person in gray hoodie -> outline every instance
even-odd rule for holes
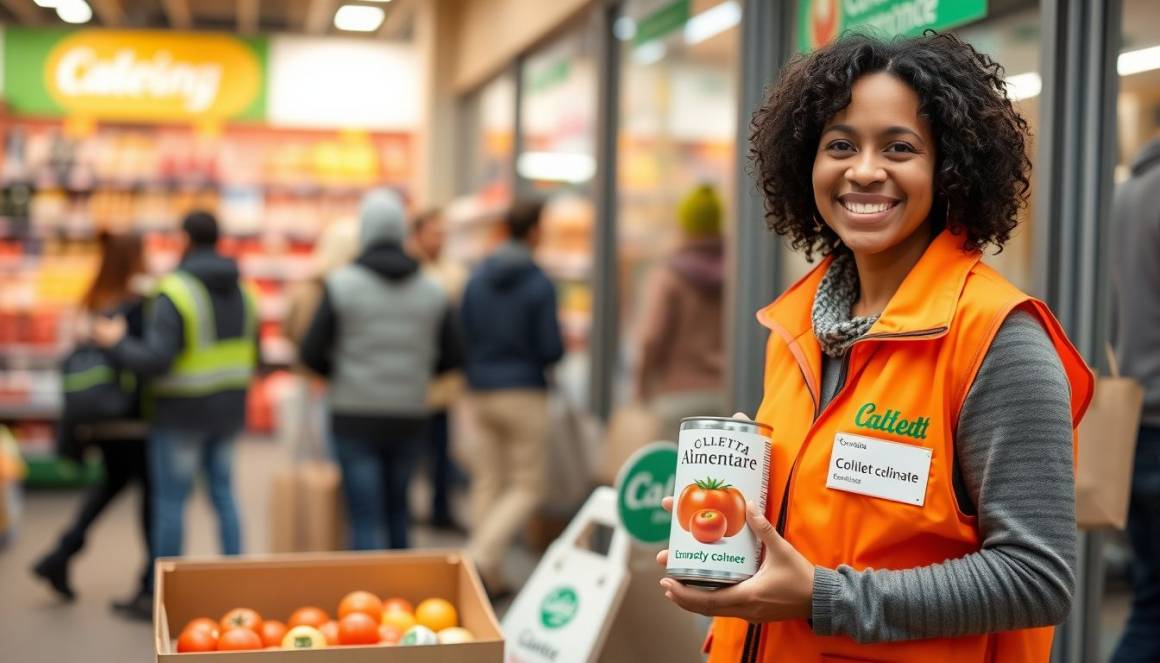
[[[302,363],[329,380],[328,397],[332,434],[343,477],[343,487],[352,533],[352,548],[360,550],[376,549],[386,545],[392,548],[407,548],[409,516],[406,490],[425,436],[429,413],[425,398],[433,376],[460,367],[462,352],[449,297],[438,284],[421,272],[419,264],[404,252],[407,226],[400,198],[388,189],[371,190],[362,200],[360,212],[360,241],[362,252],[354,263],[328,275],[321,300],[300,348]]]
[[[1128,531],[1135,558],[1133,564],[1133,603],[1127,626],[1113,658],[1113,663],[1160,660],[1160,136],[1145,145],[1131,166],[1131,177],[1117,189],[1113,206],[1117,253],[1112,276],[1117,308],[1115,342],[1122,373],[1139,381],[1146,391],[1136,452],[1128,524]]]

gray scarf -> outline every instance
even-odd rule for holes
[[[843,254],[835,257],[819,285],[811,312],[813,330],[825,355],[837,359],[844,355],[852,343],[865,334],[877,320],[879,316],[851,317],[852,308],[859,295],[859,280],[852,254]]]

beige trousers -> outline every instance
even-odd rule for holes
[[[515,535],[525,527],[545,495],[547,475],[547,400],[544,390],[513,390],[471,393],[478,428],[475,432],[476,446],[472,459],[471,502],[473,528],[468,545],[468,553],[475,562],[484,581],[493,587],[505,587],[502,571],[506,554]]]

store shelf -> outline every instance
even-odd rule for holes
[[[0,421],[42,421],[55,420],[60,416],[61,408],[59,404],[41,403],[31,403],[0,402]]]
[[[59,346],[41,346],[17,344],[0,345],[0,361],[15,362],[26,362],[35,363],[56,362],[64,355],[67,349]]]

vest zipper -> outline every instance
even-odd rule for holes
[[[814,416],[806,436],[808,438],[813,426],[845,390],[850,362],[854,346],[866,340],[886,340],[936,338],[944,334],[948,328],[944,326],[918,331],[866,335],[852,342],[843,359],[839,380],[839,386],[825,408],[821,408],[821,394],[814,392],[806,372],[807,368],[800,363],[798,365],[815,406]],[[748,627],[740,663],[756,663],[763,634],[761,625],[750,623]],[[800,448],[788,474],[775,529],[780,535],[784,536],[788,515],[788,504],[792,483],[801,453]]]

